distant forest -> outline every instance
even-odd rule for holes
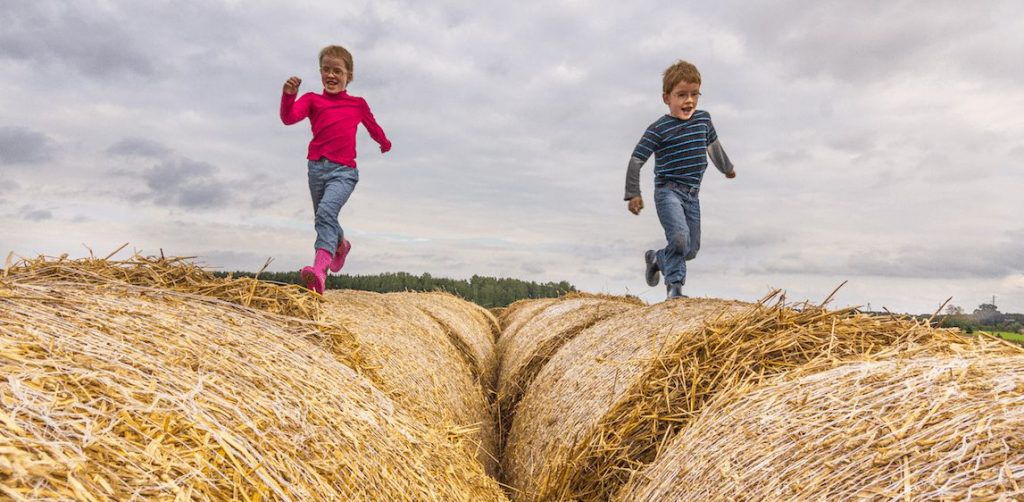
[[[503,307],[519,299],[557,297],[577,289],[567,281],[541,283],[524,281],[516,279],[479,276],[475,275],[468,280],[459,280],[432,276],[426,273],[418,276],[403,272],[372,275],[328,275],[325,289],[349,289],[379,292],[414,291],[445,291],[461,297],[485,307]],[[264,272],[258,275],[260,279],[274,282],[304,285],[298,271],[289,272]],[[256,273],[240,271],[234,272],[216,272],[217,277],[255,277]]]

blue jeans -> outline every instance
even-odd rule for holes
[[[656,186],[654,196],[657,213],[666,235],[667,246],[657,251],[657,263],[664,276],[664,284],[685,284],[686,274],[686,261],[691,260],[696,256],[700,246],[700,209],[698,195],[698,189],[672,182],[667,182]]]
[[[325,158],[317,160],[309,160],[308,165],[308,183],[315,213],[315,228],[317,235],[315,249],[324,249],[333,255],[343,238],[343,231],[338,220],[341,207],[346,203],[358,182],[359,176],[357,169],[333,162]]]

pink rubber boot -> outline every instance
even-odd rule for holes
[[[305,267],[301,270],[300,275],[303,281],[305,281],[307,288],[323,295],[326,279],[327,269],[332,259],[331,253],[325,250],[318,248],[315,256],[314,265]]]
[[[344,239],[339,245],[329,267],[332,272],[339,272],[344,265],[347,255],[351,249],[351,243],[346,239]]]

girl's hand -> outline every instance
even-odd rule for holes
[[[292,95],[297,94],[299,86],[301,85],[301,78],[295,76],[291,76],[285,83],[283,87],[283,93]]]

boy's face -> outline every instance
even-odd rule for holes
[[[345,63],[341,58],[329,56],[324,56],[321,61],[320,73],[324,89],[329,93],[335,94],[345,90],[349,79]]]
[[[670,115],[682,120],[688,120],[693,114],[696,109],[697,103],[700,96],[700,84],[683,81],[681,81],[667,94],[663,94],[663,101],[668,106]]]

